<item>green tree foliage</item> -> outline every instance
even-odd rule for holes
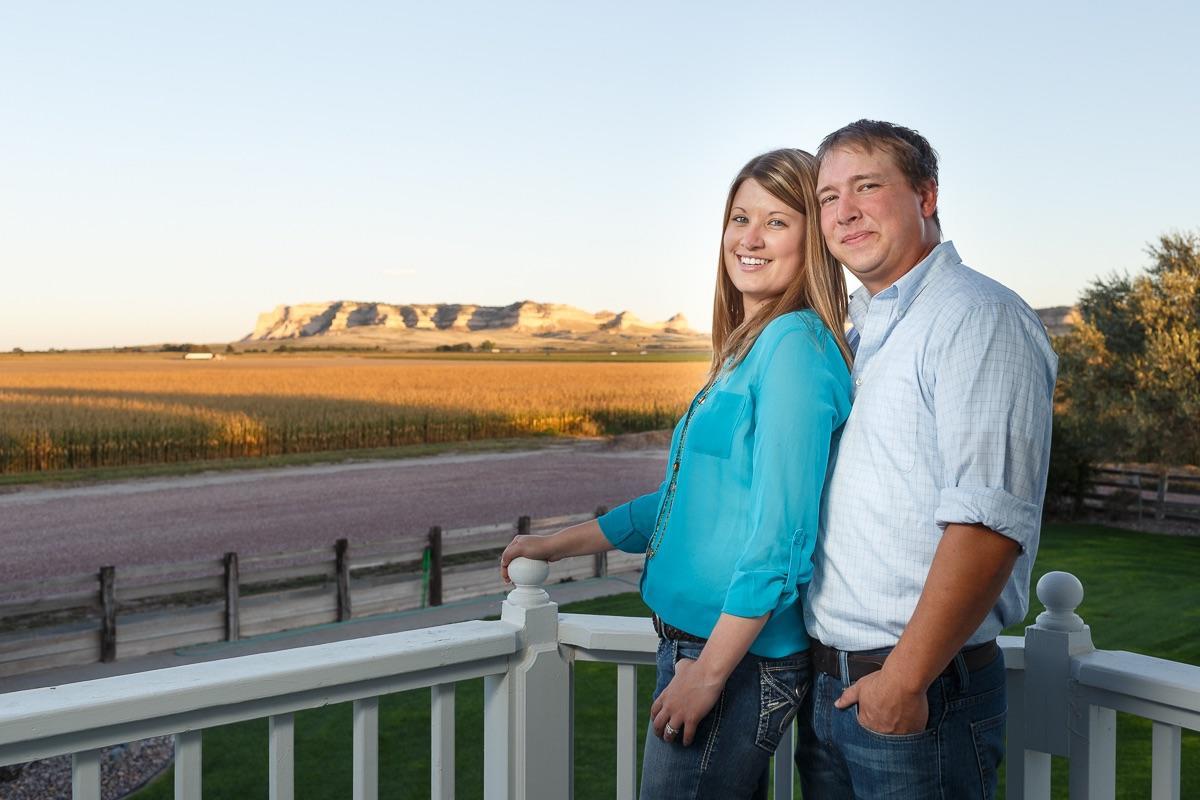
[[[1055,447],[1076,460],[1129,460],[1167,464],[1200,464],[1200,234],[1172,232],[1146,249],[1152,263],[1138,276],[1116,275],[1096,280],[1080,297],[1081,324],[1055,342],[1060,357]],[[1061,474],[1071,473],[1059,464]]]

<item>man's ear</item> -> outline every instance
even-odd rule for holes
[[[925,183],[918,191],[921,201],[921,206],[922,216],[927,219],[932,217],[937,210],[938,192],[938,184],[931,180]]]

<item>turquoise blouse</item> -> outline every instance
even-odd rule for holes
[[[674,496],[654,555],[647,558],[641,584],[643,599],[664,621],[693,635],[708,638],[721,613],[750,618],[772,613],[749,652],[776,659],[808,648],[801,606],[802,588],[812,576],[811,558],[817,534],[820,503],[833,438],[848,416],[851,402],[849,372],[831,334],[812,310],[784,314],[767,325],[742,363],[722,373],[701,404],[699,393],[693,401]],[[658,490],[619,506],[599,519],[600,528],[615,548],[628,552],[646,552],[667,493],[686,416],[674,430],[666,478]]]

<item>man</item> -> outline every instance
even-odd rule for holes
[[[822,229],[830,250],[864,285],[851,296],[854,402],[827,482],[820,535],[805,618],[813,642],[814,683],[800,715],[797,761],[806,798],[957,798],[994,796],[1003,745],[1006,702],[1004,663],[994,639],[1004,627],[1022,620],[1027,610],[1030,571],[1037,549],[1049,454],[1053,387],[1057,361],[1039,319],[1012,291],[963,265],[952,243],[940,241],[936,152],[918,132],[885,122],[861,120],[828,135],[819,149],[818,198]]]

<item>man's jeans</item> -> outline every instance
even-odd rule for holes
[[[782,659],[765,659],[748,653],[732,672],[715,706],[701,722],[692,745],[685,747],[678,741],[669,743],[655,737],[652,726],[647,729],[640,797],[644,800],[730,800],[767,797],[769,762],[787,728],[791,724],[809,684],[809,656],[806,651]],[[677,660],[698,658],[701,644],[660,640],[657,656],[657,682],[654,697],[658,697],[674,676]]]
[[[883,735],[859,725],[857,705],[842,711],[833,706],[848,682],[817,672],[813,687],[802,706],[798,719],[796,759],[805,800],[856,798],[883,800],[887,798],[957,800],[995,797],[998,778],[998,765],[1003,755],[1006,708],[1005,669],[1002,653],[991,664],[969,673],[956,656],[957,674],[936,679],[928,691],[930,715],[926,731],[904,735]],[[846,678],[844,663],[841,678]]]

